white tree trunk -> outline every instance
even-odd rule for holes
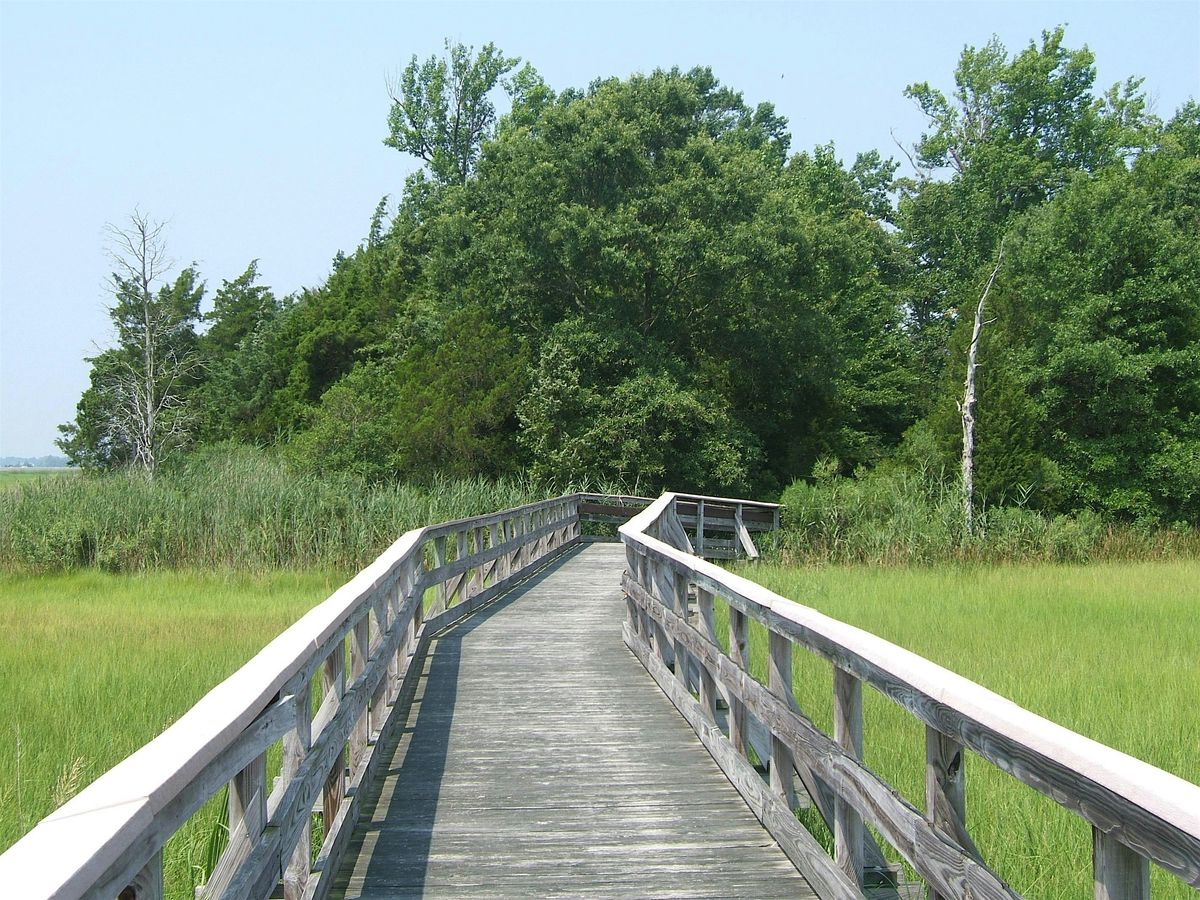
[[[978,366],[978,353],[980,337],[986,324],[984,318],[986,299],[1001,267],[1004,243],[1003,238],[1000,243],[996,264],[992,271],[976,309],[971,341],[968,352],[968,360],[963,401],[959,406],[962,418],[963,438],[962,467],[962,492],[965,534],[969,537],[974,534],[974,474],[976,388],[976,374]]]

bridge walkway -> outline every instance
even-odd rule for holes
[[[430,648],[410,703],[385,752],[386,770],[372,787],[332,893],[345,898],[570,896],[817,897],[765,830],[677,712],[622,641],[624,548],[619,544],[576,544],[507,596],[441,635]]]

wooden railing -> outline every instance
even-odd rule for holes
[[[886,641],[800,605],[692,555],[680,511],[694,508],[701,498],[667,493],[619,529],[627,550],[625,640],[694,729],[746,801],[823,898],[862,898],[865,873],[881,856],[863,822],[869,823],[926,880],[935,898],[1011,898],[1019,896],[984,862],[965,825],[963,754],[967,749],[1090,823],[1093,835],[1094,893],[1097,900],[1140,900],[1149,896],[1149,862],[1156,863],[1194,887],[1200,887],[1200,787],[1052,723],[955,674]],[[875,688],[925,724],[926,808],[920,811],[863,764],[863,683]],[[820,732],[797,706],[792,687],[793,647],[821,656],[833,666],[834,734]],[[835,856],[831,859],[793,815],[793,771],[798,775],[834,835]],[[749,673],[747,622],[760,622],[769,634],[768,680],[762,684]],[[746,759],[752,717],[767,729],[768,784]],[[714,603],[719,597],[729,608],[728,653],[723,650],[715,629]],[[728,736],[719,725],[718,698],[727,701]]]
[[[163,891],[163,844],[207,801],[228,785],[228,845],[199,896],[268,898],[280,887],[287,900],[324,897],[358,816],[361,786],[369,782],[382,755],[375,752],[395,698],[418,673],[410,663],[432,635],[504,592],[548,556],[580,537],[579,495],[570,495],[502,512],[409,531],[353,579],[271,643],[164,732],[46,818],[0,858],[0,895],[28,900],[46,897],[159,898]],[[267,752],[282,742],[282,770],[271,786],[267,779]],[[314,861],[310,845],[314,806],[320,813],[324,836]]]
[[[752,534],[778,530],[780,523],[780,508],[778,504],[691,495],[678,501],[676,515],[685,532],[684,539],[687,551],[708,559],[758,558],[759,552],[752,539]],[[580,514],[593,520],[622,524],[654,502],[653,498],[632,496],[581,494]]]

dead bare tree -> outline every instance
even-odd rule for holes
[[[173,264],[168,255],[164,237],[165,223],[153,220],[135,209],[125,226],[105,226],[110,240],[109,257],[115,268],[109,280],[116,301],[109,313],[116,327],[119,357],[110,372],[108,389],[113,401],[108,425],[113,439],[127,446],[131,463],[152,474],[167,450],[185,440],[188,423],[183,386],[198,364],[191,341],[201,291],[196,290],[194,272],[187,268],[171,286],[164,277]]]
[[[990,275],[976,309],[971,341],[968,351],[968,359],[963,401],[958,405],[962,418],[963,440],[962,465],[962,485],[965,534],[969,537],[974,533],[974,463],[977,392],[976,383],[979,344],[983,328],[992,322],[984,319],[986,300],[1001,267],[1004,248],[1004,238],[1000,242],[995,266]]]

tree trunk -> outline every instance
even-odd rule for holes
[[[962,492],[965,536],[970,537],[974,532],[974,472],[976,388],[976,374],[978,366],[978,351],[981,334],[986,324],[984,317],[986,300],[1000,269],[1003,255],[1004,239],[1000,243],[996,264],[992,271],[976,309],[971,342],[969,348],[963,401],[959,406],[962,418],[963,438],[962,469]]]

